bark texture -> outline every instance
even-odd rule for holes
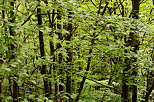
[[[131,57],[129,58],[125,58],[125,63],[126,67],[123,71],[122,89],[122,96],[123,102],[130,102],[129,96],[128,95],[129,91],[129,87],[130,87],[128,84],[129,81],[128,78],[130,76],[128,72],[131,68],[132,70],[131,76],[132,74],[134,77],[137,76],[137,66],[134,66],[132,69],[132,63],[133,65],[136,61],[137,63],[137,58],[135,57]],[[137,53],[137,52],[139,49],[139,45],[140,43],[137,37],[137,33],[136,35],[133,31],[138,30],[136,29],[129,28],[131,29],[131,31],[128,38],[125,39],[125,43],[126,47],[132,47],[132,50],[131,51],[135,53],[133,54]],[[138,19],[139,17],[139,12],[140,0],[132,0],[132,10],[131,17],[134,19]],[[133,85],[131,86],[132,88],[132,102],[137,102],[137,85]],[[134,79],[133,78],[133,83],[136,84],[137,84],[136,80]],[[129,53],[127,50],[125,53]]]
[[[45,55],[44,40],[43,33],[40,29],[39,32],[39,42],[40,46],[39,44],[41,59],[44,60],[45,60]],[[43,78],[44,85],[45,95],[47,97],[51,96],[50,95],[49,93],[50,93],[49,83],[47,78]],[[42,24],[42,23],[41,8],[39,8],[40,4],[40,0],[38,0],[39,4],[38,8],[37,9],[37,13],[38,27],[41,28]],[[42,75],[47,75],[47,68],[45,64],[42,64],[41,69],[42,70],[40,70]]]

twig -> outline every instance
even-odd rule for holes
[[[20,25],[22,26],[28,22],[26,21],[29,21],[31,17],[34,13],[34,12]],[[33,11],[37,10],[35,9],[40,5],[38,4]]]

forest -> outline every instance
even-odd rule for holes
[[[154,102],[154,0],[0,0],[0,102]]]

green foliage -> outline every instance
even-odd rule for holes
[[[122,6],[117,0],[108,1],[109,3],[108,7],[103,15],[101,15],[105,7],[106,3],[104,1],[100,6],[100,14],[98,14],[99,4],[98,0],[93,0],[93,2],[89,0],[48,0],[47,4],[42,0],[39,7],[37,0],[16,0],[14,7],[10,6],[10,2],[14,0],[0,0],[0,12],[1,10],[0,24],[0,82],[2,79],[2,94],[1,92],[2,101],[7,102],[12,102],[10,87],[12,87],[14,80],[18,85],[19,97],[21,102],[29,102],[29,100],[38,102],[42,102],[45,100],[48,102],[53,102],[53,98],[62,98],[66,100],[70,98],[75,99],[78,94],[78,90],[83,77],[86,76],[86,80],[79,102],[120,102],[121,98],[120,93],[122,85],[123,71],[126,66],[125,59],[128,58],[136,57],[137,61],[130,66],[134,69],[137,64],[138,76],[131,76],[133,69],[128,71],[128,85],[134,85],[133,79],[137,80],[136,86],[138,86],[138,101],[143,100],[143,96],[146,92],[148,73],[153,72],[153,47],[154,43],[153,32],[153,9],[152,2],[149,0],[141,3],[140,10],[140,19],[136,20],[129,18],[131,11],[131,1],[126,0],[122,3],[124,7],[125,13],[123,18],[121,14]],[[136,53],[132,52],[133,47],[126,46],[125,40],[129,37],[130,32],[133,32],[140,43],[138,52]],[[39,31],[43,32],[45,56],[42,58],[40,54]],[[51,86],[52,92],[50,97],[46,97],[44,91],[44,80],[48,80]],[[37,8],[41,8],[43,24],[38,27],[37,14]],[[72,93],[66,93],[67,86],[66,84],[68,76],[71,76]],[[63,86],[63,91],[56,93],[54,88],[57,84]],[[10,13],[12,9],[15,17],[15,22],[11,22]],[[47,73],[43,74],[41,72],[41,68],[44,64],[47,69]],[[91,58],[90,63],[90,70],[86,71],[88,62],[88,58]],[[15,35],[10,35],[10,27],[12,27]],[[52,52],[51,50],[51,42],[54,47]],[[68,60],[72,53],[72,61]],[[50,20],[53,19],[53,27],[50,26],[52,25]],[[11,55],[15,55],[15,58],[11,59]],[[69,28],[72,23],[72,32]],[[72,34],[71,39],[66,39]],[[56,18],[60,14],[61,19]],[[10,49],[12,45],[14,45],[14,49]],[[92,53],[89,54],[90,49],[92,49]],[[61,47],[57,48],[59,43]],[[91,43],[94,39],[94,44]],[[62,54],[62,59],[59,58]],[[61,34],[62,39],[59,38]],[[127,49],[128,53],[125,53]],[[110,78],[112,82],[109,82]],[[118,90],[118,93],[114,92]],[[62,62],[58,61],[62,60]]]

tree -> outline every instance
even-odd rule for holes
[[[133,57],[129,57],[131,58],[127,58],[125,59],[126,67],[123,72],[124,77],[125,76],[123,80],[122,95],[123,101],[125,102],[129,102],[129,98],[128,94],[129,90],[129,86],[127,84],[129,80],[127,80],[127,72],[131,69],[133,69],[132,75],[135,76],[137,76],[137,68],[136,64],[134,68],[131,68],[132,64],[136,62],[137,62],[137,58]],[[129,36],[125,42],[127,47],[131,46],[132,47],[132,51],[133,53],[137,53],[137,52],[139,49],[139,40],[138,40],[136,35],[138,35],[133,32],[135,30],[137,29],[132,29],[131,27],[131,30],[134,30],[131,32],[130,32]],[[132,18],[136,19],[140,18],[138,17],[139,11],[140,0],[132,0]],[[137,102],[137,87],[138,86],[134,85],[132,87],[132,102]],[[130,51],[126,51],[127,54]]]
[[[152,13],[153,9],[153,2],[149,0],[131,0],[133,1],[125,0],[57,0],[3,0],[0,4],[0,13],[1,11],[0,24],[0,93],[1,95],[0,102],[7,101],[12,101],[16,102],[23,101],[35,102],[42,101],[40,102],[52,101],[57,102],[61,101],[72,102],[76,102],[80,101],[87,102],[91,101],[98,102],[106,102],[110,101],[115,102],[123,102],[152,101],[153,87],[154,87],[153,80],[153,17]]]
[[[45,56],[44,41],[43,33],[40,29],[39,32],[39,40],[40,46],[39,44],[40,48],[40,52],[41,58],[43,60],[45,60]],[[44,77],[43,79],[44,83],[45,96],[48,97],[50,96],[49,92],[50,94],[49,90],[50,91],[49,87],[49,83],[47,78]],[[41,9],[42,8],[38,8],[37,9],[37,15],[38,23],[38,27],[41,28],[42,24]],[[47,69],[45,64],[42,64],[41,68],[40,72],[41,70],[41,74],[46,75],[47,75]],[[40,6],[40,0],[38,0],[39,4],[39,6],[38,7]]]

